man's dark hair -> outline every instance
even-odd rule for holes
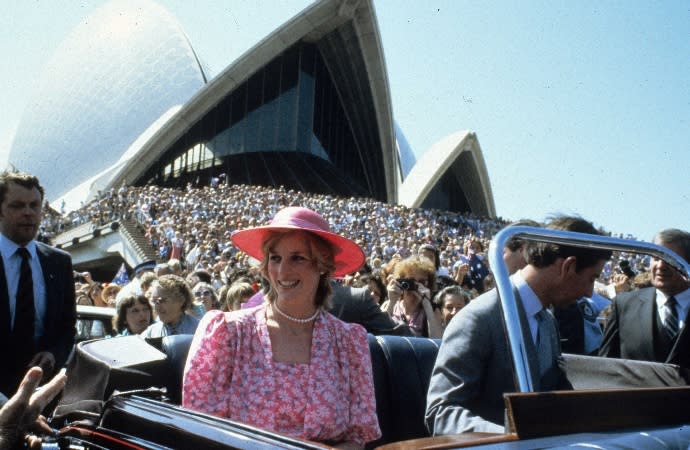
[[[9,188],[9,183],[14,183],[28,189],[37,188],[41,197],[41,201],[43,201],[44,195],[44,190],[36,176],[20,171],[4,170],[0,175],[0,205],[3,201]]]
[[[682,249],[684,254],[678,255],[684,258],[686,262],[690,262],[690,233],[679,229],[671,228],[662,230],[655,234],[653,242],[660,245],[667,244],[675,244]]]
[[[434,254],[434,260],[433,262],[435,266],[436,270],[438,270],[440,266],[440,255],[438,250],[434,245],[430,244],[422,244],[418,249],[418,255],[419,253],[420,255],[423,250],[429,250],[433,252]]]
[[[227,284],[231,285],[239,280],[244,279],[251,284],[256,278],[251,274],[249,269],[245,267],[238,267],[234,268],[226,274],[227,278]]]
[[[567,258],[571,256],[576,257],[576,271],[580,271],[588,267],[590,267],[603,260],[607,260],[611,257],[612,252],[608,250],[601,250],[582,247],[577,247],[540,242],[529,241],[526,250],[527,258],[527,262],[536,267],[546,267],[552,264],[559,258]],[[579,217],[573,216],[559,216],[551,219],[544,228],[549,229],[600,235],[604,234],[596,229],[593,224]]]
[[[212,276],[210,272],[204,269],[198,269],[194,271],[188,276],[192,277],[196,277],[200,280],[199,281],[211,284],[212,282]]]
[[[520,238],[513,236],[507,241],[505,245],[510,251],[515,252],[519,250],[523,246],[526,241]],[[523,226],[536,227],[541,227],[542,225],[534,220],[526,219],[523,219],[513,222],[505,227]]]

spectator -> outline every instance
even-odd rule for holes
[[[109,284],[105,287],[101,293],[102,301],[110,307],[116,307],[116,297],[121,288],[119,285],[113,284]]]
[[[121,288],[116,297],[116,305],[123,298],[128,295],[134,294],[139,295],[143,295],[146,293],[142,290],[141,283],[141,277],[148,272],[153,272],[156,266],[156,261],[152,260],[148,260],[141,263],[134,267],[133,271],[134,275],[130,282]]]
[[[459,286],[450,286],[440,290],[434,298],[434,303],[438,306],[436,310],[441,312],[441,325],[444,330],[452,318],[471,301],[470,294]]]
[[[151,289],[150,300],[153,304],[158,320],[147,328],[141,335],[145,337],[160,337],[179,334],[193,334],[200,320],[185,312],[192,306],[193,296],[184,279],[174,275],[165,275],[154,281]]]
[[[228,288],[223,305],[223,311],[234,311],[242,309],[242,305],[248,301],[255,293],[252,285],[246,282],[240,281],[233,284]]]
[[[147,271],[142,274],[139,279],[140,288],[143,295],[146,296],[149,290],[154,282],[158,277],[154,272]]]
[[[140,334],[150,326],[153,322],[151,306],[148,300],[145,296],[129,295],[122,299],[117,308],[117,312],[113,319],[113,326],[120,336],[124,336]]]
[[[201,315],[202,317],[205,312],[216,309],[220,309],[220,303],[213,287],[211,284],[204,282],[199,282],[194,285],[192,291],[195,299],[193,303],[200,306],[199,311],[203,311]]]
[[[511,275],[527,265],[526,256],[526,241],[517,237],[513,236],[505,243],[503,254],[503,260],[506,265],[507,271]],[[523,219],[507,225],[510,226],[518,226],[541,227],[541,224],[535,221],[527,219]]]
[[[690,332],[686,325],[690,308],[690,280],[663,260],[654,258],[651,265],[652,287],[620,294],[614,300],[612,310],[608,319],[600,355],[610,357],[662,362],[680,365],[685,368],[690,368],[690,345],[687,337]],[[654,243],[670,249],[687,262],[690,262],[690,233],[677,229],[664,229],[654,236]]]
[[[213,283],[212,282],[212,277],[210,273],[206,270],[202,269],[197,269],[188,275],[186,280],[189,286],[193,288],[197,283],[202,282],[209,284]]]
[[[394,275],[387,286],[388,303],[383,306],[384,311],[388,312],[396,322],[407,324],[412,330],[415,335],[427,337],[438,338],[442,336],[442,328],[439,320],[433,309],[430,299],[432,293],[435,289],[435,272],[433,264],[428,259],[414,256],[396,263]]]
[[[364,286],[366,286],[377,305],[383,304],[387,299],[387,291],[386,286],[380,277],[380,273],[373,273],[371,274],[366,274],[360,277],[360,283]]]

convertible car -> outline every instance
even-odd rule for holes
[[[504,449],[583,448],[612,449],[686,449],[690,447],[690,393],[684,368],[666,364],[571,355],[566,355],[568,377],[576,390],[533,393],[512,291],[501,256],[504,244],[511,237],[650,254],[663,259],[688,276],[690,266],[672,252],[656,245],[612,238],[524,227],[513,227],[499,233],[492,242],[488,256],[496,277],[512,354],[518,392],[505,394],[506,433],[469,433],[431,438],[424,426],[426,391],[440,342],[432,339],[369,335],[378,417],[383,436],[368,448],[397,449],[498,448]],[[60,430],[58,437],[44,442],[44,448],[85,449],[111,449],[330,448],[322,444],[288,437],[239,423],[191,411],[180,406],[182,372],[192,336],[182,335],[149,340],[134,336],[80,342],[69,365],[67,387],[52,416],[51,424]]]

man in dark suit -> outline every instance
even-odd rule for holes
[[[614,300],[613,307],[608,319],[599,355],[611,357],[671,363],[690,368],[690,332],[686,327],[690,305],[690,283],[680,273],[660,259],[654,258],[651,263],[652,287],[619,294]],[[676,229],[665,229],[655,235],[654,243],[668,248],[687,261],[690,261],[690,233]]]
[[[74,344],[76,313],[74,283],[71,259],[68,254],[35,240],[41,222],[44,191],[36,177],[25,173],[5,171],[0,176],[0,339],[2,343],[2,365],[0,369],[0,391],[8,395],[14,392],[28,367],[40,366],[46,379],[51,378],[56,369],[64,364]]]
[[[375,335],[394,335],[413,336],[412,332],[406,324],[397,324],[388,314],[384,312],[374,300],[366,287],[358,288],[343,286],[332,280],[331,285],[333,291],[333,295],[329,300],[330,305],[328,311],[335,316],[346,322],[359,324],[365,327],[368,332]]]
[[[471,302],[453,318],[445,331],[432,374],[427,399],[426,426],[433,435],[451,434],[474,431],[502,433],[504,429],[504,412],[503,393],[517,391],[511,358],[502,318],[500,302],[495,288]],[[527,265],[515,273],[510,280],[514,291],[534,389],[540,391],[569,388],[570,384],[561,369],[559,340],[554,318],[546,309],[552,306],[568,305],[576,301],[579,297],[592,294],[594,284],[611,252],[543,243],[528,243],[526,251]],[[548,224],[547,228],[595,234],[600,234],[591,223],[576,217],[557,217]]]

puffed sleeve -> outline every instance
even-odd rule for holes
[[[352,329],[348,335],[348,347],[350,366],[350,389],[349,393],[350,415],[350,421],[345,440],[356,442],[361,445],[379,438],[381,434],[376,413],[376,407],[375,394],[370,353],[365,329],[361,325],[351,324]]]
[[[226,314],[220,311],[209,311],[202,319],[197,328],[189,350],[184,373],[182,392],[182,405],[187,408],[201,412],[222,417],[229,417],[227,397],[229,393],[234,359],[234,346],[231,345],[233,328],[228,326],[226,319]]]

